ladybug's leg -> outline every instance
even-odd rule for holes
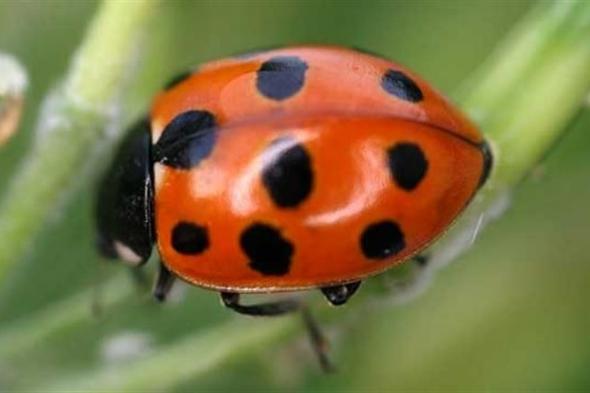
[[[300,310],[302,306],[300,302],[292,299],[288,299],[275,302],[264,303],[252,305],[246,305],[240,304],[240,293],[222,292],[220,294],[223,304],[227,307],[239,313],[252,316],[276,316]]]
[[[358,289],[361,283],[360,281],[356,281],[351,283],[320,288],[322,292],[326,298],[331,304],[335,306],[339,306],[345,304],[352,296]]]
[[[176,279],[176,277],[161,261],[160,263],[159,271],[153,290],[153,295],[157,300],[161,302],[165,301]]]
[[[299,311],[303,318],[304,323],[311,341],[312,346],[324,371],[329,372],[333,371],[333,367],[330,361],[327,353],[328,349],[327,341],[323,335],[318,325],[307,307],[299,301],[292,299],[287,299],[275,302],[271,302],[251,305],[246,305],[240,304],[240,293],[222,292],[220,294],[223,304],[227,307],[239,313],[252,316],[277,316]]]
[[[310,339],[312,346],[321,366],[322,370],[327,373],[334,371],[334,367],[328,356],[329,348],[329,344],[322,332],[315,319],[307,307],[305,307],[301,310],[304,323]]]
[[[430,260],[430,257],[426,255],[422,254],[417,254],[419,255],[414,256],[412,260],[420,267],[422,267],[422,268],[427,266]]]

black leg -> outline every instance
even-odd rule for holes
[[[298,301],[293,299],[287,299],[275,302],[264,303],[252,305],[246,305],[240,304],[240,293],[222,292],[220,294],[223,304],[227,307],[241,314],[253,316],[277,316],[300,311],[313,348],[318,358],[321,367],[325,372],[329,372],[333,371],[333,367],[328,357],[328,347],[327,342],[320,329],[310,312],[305,305]]]
[[[424,254],[419,254],[413,257],[413,261],[420,267],[426,267],[428,264],[430,259],[429,256],[423,255]]]
[[[328,342],[322,333],[320,328],[307,307],[303,307],[301,310],[304,324],[311,342],[312,347],[317,357],[323,371],[327,373],[331,373],[335,371],[335,369],[329,358],[329,344]]]
[[[227,307],[241,314],[253,316],[276,316],[292,312],[297,311],[301,308],[301,303],[295,300],[290,299],[274,302],[251,305],[244,305],[240,304],[240,293],[222,292],[220,294],[223,304]]]
[[[345,304],[354,294],[358,289],[361,283],[360,281],[351,283],[321,288],[322,292],[326,298],[332,305],[337,306]]]
[[[153,291],[153,295],[157,300],[161,302],[165,301],[176,279],[176,277],[173,273],[169,271],[165,265],[160,261],[160,268]]]

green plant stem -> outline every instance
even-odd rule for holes
[[[107,1],[103,2],[60,88],[47,98],[36,131],[34,144],[23,165],[16,173],[0,206],[0,281],[4,278],[9,269],[22,258],[32,240],[58,206],[78,177],[81,168],[88,165],[88,158],[100,140],[105,138],[105,126],[113,120],[117,101],[126,85],[127,75],[135,56],[138,35],[157,4],[157,0]]]
[[[275,318],[262,321],[235,316],[231,320],[213,328],[207,329],[172,344],[135,362],[123,364],[105,364],[103,368],[86,375],[75,375],[48,382],[43,388],[47,391],[89,391],[167,391],[179,381],[191,379],[212,369],[231,356],[250,353],[270,341],[276,341],[296,332],[297,317]],[[233,340],[235,334],[241,337],[237,340]],[[195,348],[203,352],[194,352]],[[239,334],[235,331],[239,326]]]
[[[467,250],[482,227],[502,213],[509,203],[510,193],[535,167],[560,137],[566,133],[571,122],[584,106],[584,100],[590,89],[590,3],[585,1],[575,2],[555,1],[540,4],[521,22],[498,49],[466,85],[460,95],[461,106],[480,124],[493,148],[495,163],[490,179],[466,212],[447,235],[435,244],[431,251],[433,269],[445,265]]]
[[[580,109],[590,88],[590,2],[557,2],[540,4],[508,37],[506,41],[469,83],[460,101],[465,109],[477,119],[494,149],[497,163],[490,180],[464,216],[434,248],[434,260],[445,261],[469,248],[475,225],[479,225],[481,217],[492,215],[491,209],[529,173],[558,138],[566,132],[568,124]],[[64,377],[52,382],[51,386],[99,390],[119,389],[140,390],[148,388],[167,389],[186,379],[198,377],[229,358],[234,358],[270,344],[296,331],[295,318],[260,322],[237,317],[229,323],[204,332],[198,332],[178,342],[159,348],[146,358],[120,365],[116,370],[101,369],[78,375]],[[364,290],[347,309],[350,313],[368,303],[371,291]],[[369,287],[377,290],[379,280],[375,280]],[[400,270],[393,269],[390,275],[395,277]]]
[[[87,320],[92,317],[92,310],[91,305],[95,297],[99,296],[101,309],[109,309],[133,293],[133,288],[122,274],[108,281],[104,286],[82,291],[64,300],[57,302],[30,316],[4,327],[0,336],[0,358],[6,359],[28,348],[33,348],[42,343],[44,339],[65,328]],[[100,291],[99,295],[95,291]]]
[[[512,187],[528,173],[560,135],[565,132],[569,122],[580,109],[590,89],[590,44],[590,3],[583,1],[575,2],[556,1],[552,3],[540,3],[473,78],[473,82],[468,83],[460,100],[462,107],[480,123],[487,136],[492,142],[498,154],[492,185]]]

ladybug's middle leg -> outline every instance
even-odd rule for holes
[[[294,299],[287,299],[274,302],[270,302],[250,305],[245,305],[240,303],[240,294],[231,292],[221,292],[220,294],[223,304],[227,307],[238,313],[252,316],[278,316],[300,311],[313,348],[324,371],[329,372],[333,371],[333,367],[327,354],[328,350],[327,342],[318,325],[306,305],[299,301]]]
[[[251,305],[244,305],[240,303],[240,294],[232,292],[221,292],[220,294],[223,304],[227,307],[238,313],[253,316],[276,316],[285,314],[300,310],[302,306],[299,301],[292,299],[287,299],[275,302],[262,303]]]
[[[333,306],[337,306],[344,305],[355,293],[358,289],[362,281],[357,281],[346,284],[343,284],[325,287],[321,288],[322,293],[326,298]]]

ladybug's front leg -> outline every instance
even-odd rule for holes
[[[240,294],[231,292],[221,292],[220,295],[224,305],[232,310],[241,314],[253,316],[278,316],[300,311],[313,348],[317,356],[321,366],[325,372],[332,372],[334,369],[328,357],[328,344],[318,325],[306,305],[299,301],[294,299],[288,299],[272,302],[249,305],[240,304]]]
[[[153,290],[153,295],[157,300],[161,302],[165,301],[176,279],[176,277],[160,260],[160,265],[158,274]]]

